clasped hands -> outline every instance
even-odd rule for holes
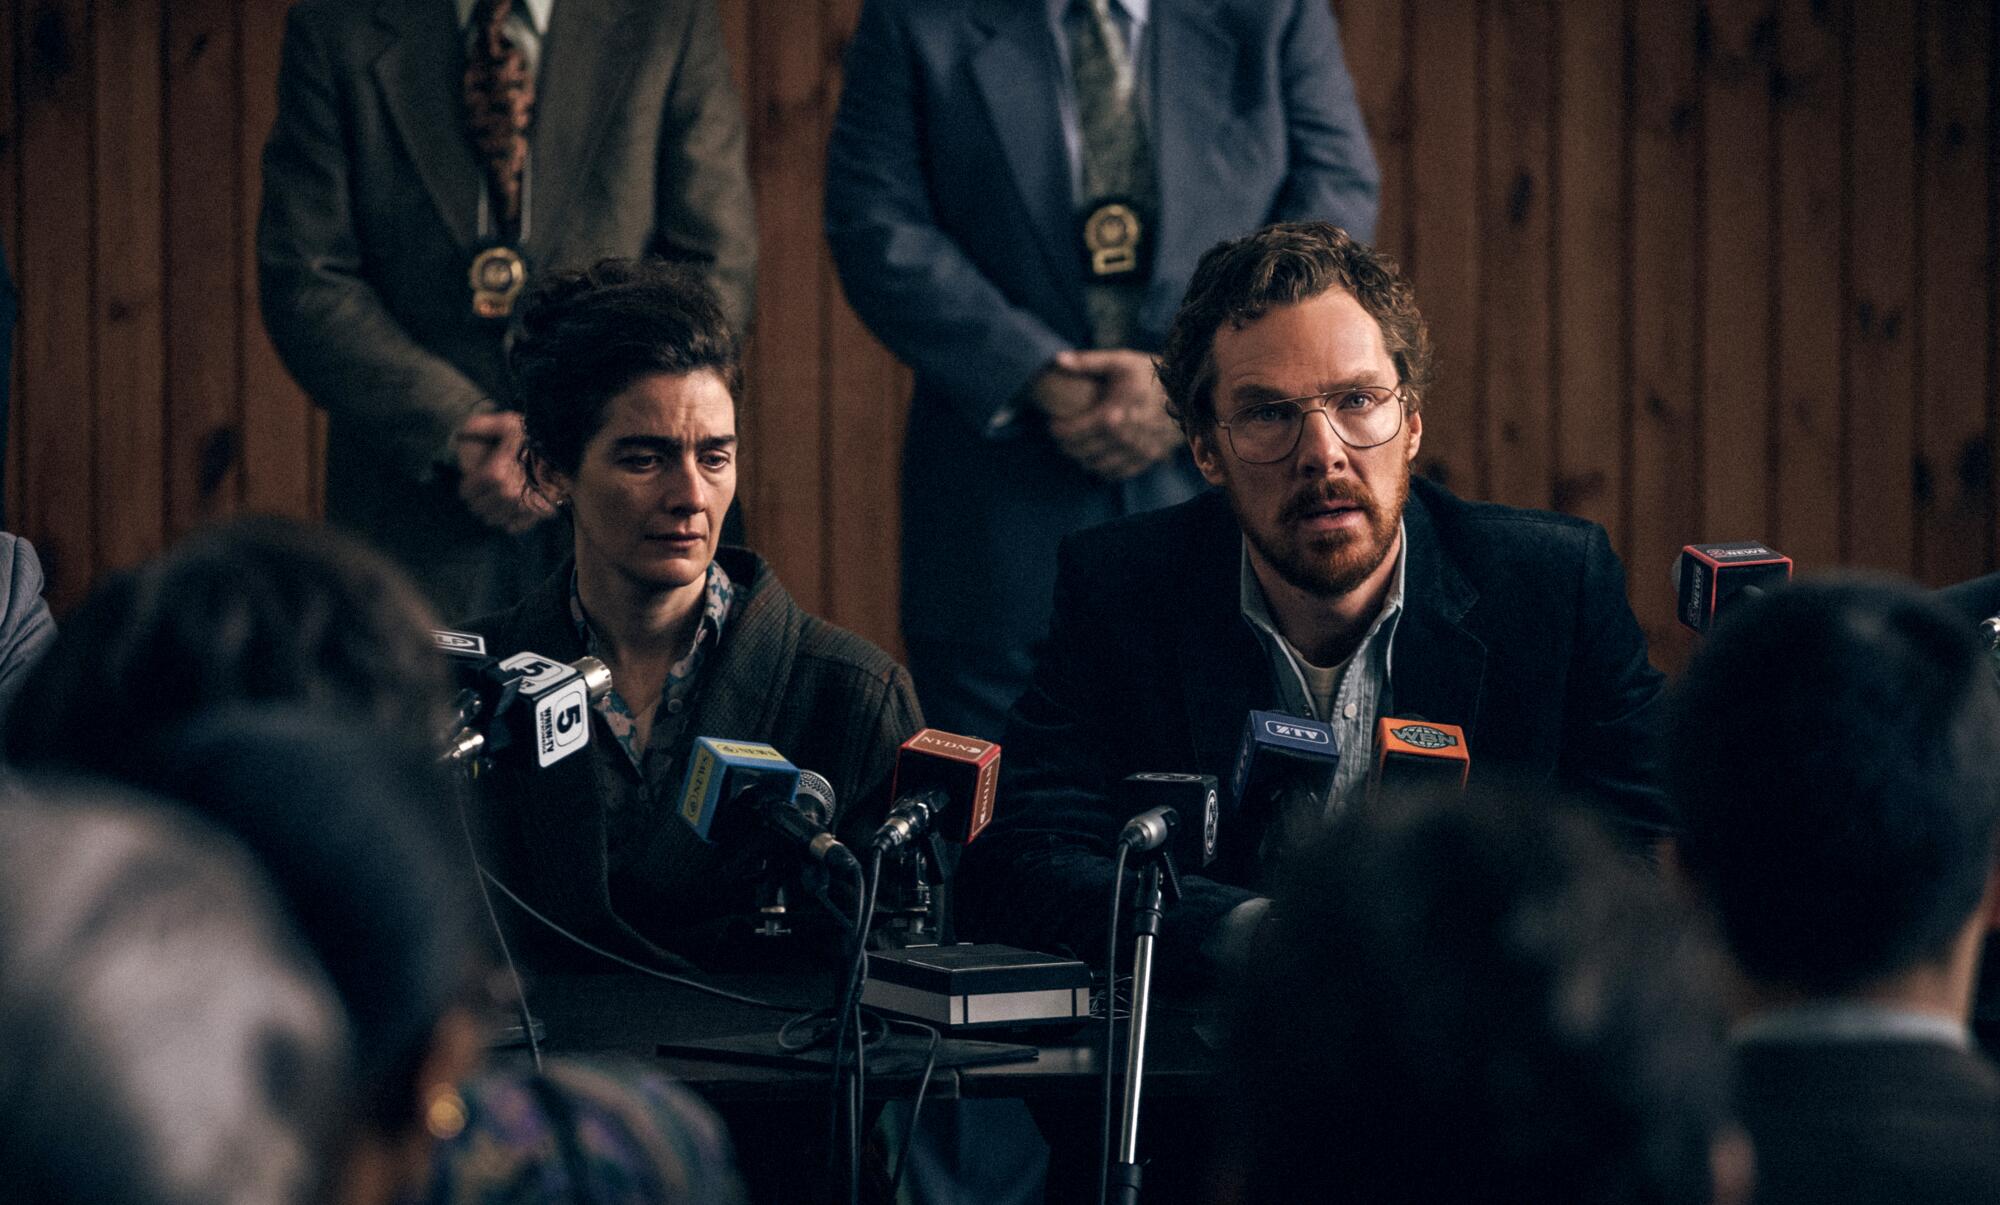
[[[1059,353],[1030,383],[1030,395],[1047,417],[1047,427],[1062,452],[1093,473],[1110,481],[1125,481],[1169,456],[1181,441],[1180,431],[1166,410],[1166,398],[1155,373],[1151,356],[1129,349],[1071,350]]]
[[[463,502],[481,521],[510,535],[522,534],[553,514],[553,506],[541,492],[531,488],[520,454],[526,438],[521,413],[508,411],[480,411],[465,418],[453,438],[460,469],[459,493]]]

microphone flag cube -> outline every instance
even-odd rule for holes
[[[1271,711],[1250,711],[1247,718],[1232,776],[1232,795],[1239,812],[1257,812],[1275,805],[1279,796],[1302,791],[1324,801],[1330,791],[1341,754],[1331,726],[1315,720]]]
[[[1179,818],[1179,828],[1172,852],[1184,868],[1198,870],[1210,867],[1217,851],[1219,823],[1218,781],[1214,776],[1172,772],[1142,772],[1129,775],[1118,785],[1121,812],[1132,816],[1159,806],[1173,807]]]
[[[703,841],[712,843],[716,816],[725,800],[732,799],[750,786],[766,783],[788,800],[796,791],[801,771],[769,744],[699,737],[692,747],[680,792],[680,815]]]
[[[1470,754],[1463,728],[1457,725],[1414,718],[1380,718],[1376,731],[1376,760],[1371,768],[1370,795],[1379,793],[1385,785],[1422,792],[1428,790],[1456,792],[1464,790],[1469,777]]]
[[[1788,583],[1793,573],[1793,560],[1758,542],[1686,545],[1676,563],[1677,615],[1683,625],[1699,633],[1708,631],[1733,597],[1747,589],[1762,593]]]
[[[993,818],[1001,752],[999,744],[926,727],[905,741],[899,750],[892,786],[892,800],[901,800],[928,790],[943,791],[950,803],[934,821],[933,831],[947,840],[960,845],[970,843]]]

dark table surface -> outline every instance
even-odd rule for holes
[[[792,1016],[825,1007],[832,997],[832,975],[758,974],[710,976],[701,982],[783,1006],[769,1009],[707,995],[692,988],[632,973],[542,976],[529,983],[530,1010],[546,1027],[545,1051],[567,1055],[625,1055],[649,1059],[711,1100],[802,1100],[822,1097],[828,1080],[826,1068],[768,1066],[722,1059],[659,1054],[660,1045],[774,1031]],[[964,1068],[937,1067],[926,1094],[932,1099],[1085,1097],[1099,1091],[1101,1068],[1102,1021],[1077,1030],[964,1035],[1037,1049],[1033,1060]],[[1147,1096],[1206,1096],[1223,1061],[1215,1046],[1220,1025],[1214,1008],[1155,995],[1147,1049],[1145,1089]],[[867,1091],[876,1099],[908,1097],[916,1092],[921,1073],[884,1074],[871,1066]],[[926,1038],[911,1036],[896,1039],[921,1053]],[[1120,1018],[1118,1059],[1122,1067],[1125,1022]]]

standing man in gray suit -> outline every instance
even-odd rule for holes
[[[903,467],[902,624],[925,714],[942,727],[994,738],[1028,675],[1028,647],[1047,627],[1058,539],[1075,529],[1188,498],[1200,485],[1165,408],[1151,362],[1202,250],[1278,219],[1324,218],[1365,239],[1372,236],[1379,180],[1327,0],[867,0],[851,45],[828,159],[826,226],[847,298],[871,330],[917,374]]]
[[[742,118],[712,0],[302,0],[288,14],[276,122],[265,152],[263,207],[258,235],[262,308],[269,333],[288,369],[329,417],[327,516],[369,538],[413,574],[448,617],[512,605],[560,560],[562,525],[543,523],[549,508],[526,489],[518,456],[523,432],[505,370],[503,345],[513,301],[530,278],[611,257],[656,254],[703,264],[733,323],[747,322],[752,300],[755,241]]]

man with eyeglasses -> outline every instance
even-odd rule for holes
[[[1622,569],[1601,527],[1572,517],[1461,500],[1409,470],[1421,444],[1432,361],[1427,331],[1408,282],[1372,249],[1327,223],[1280,224],[1213,248],[1201,260],[1165,345],[1159,372],[1198,467],[1213,489],[1183,505],[1082,531],[1062,546],[1051,636],[1040,648],[1033,685],[1011,712],[996,819],[963,859],[960,882],[968,929],[980,938],[1103,958],[1113,844],[1123,820],[1114,784],[1135,771],[1212,773],[1227,785],[1248,710],[1278,710],[1330,724],[1341,752],[1332,792],[1322,800],[1299,794],[1265,814],[1224,810],[1213,877],[1189,875],[1158,946],[1164,975],[1208,966],[1262,910],[1261,895],[1286,856],[1365,797],[1377,717],[1418,715],[1465,729],[1474,780],[1590,803],[1629,845],[1644,849],[1671,829],[1649,751],[1661,684],[1625,595]]]

